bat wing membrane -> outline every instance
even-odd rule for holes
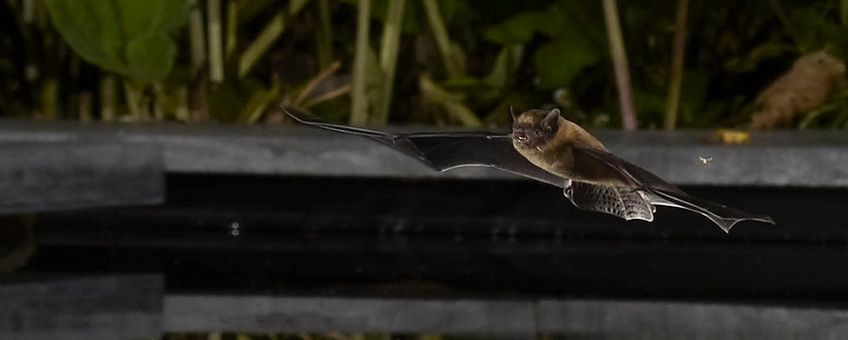
[[[711,202],[689,195],[677,187],[668,183],[657,176],[608,152],[574,146],[575,158],[586,157],[602,162],[619,173],[631,184],[632,188],[647,193],[646,198],[653,204],[680,208],[701,214],[727,232],[738,222],[749,220],[775,224],[769,216],[749,213],[723,205]]]
[[[512,147],[512,138],[507,133],[477,132],[430,133],[391,133],[325,122],[295,108],[283,106],[283,111],[293,119],[302,124],[332,131],[361,136],[374,140],[417,159],[435,169],[441,171],[447,171],[455,168],[472,166],[481,167],[490,167],[560,187],[565,185],[566,179],[550,173],[532,164]]]

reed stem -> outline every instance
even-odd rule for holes
[[[671,67],[665,118],[665,130],[674,130],[676,126],[678,115],[684,69],[688,8],[688,0],[678,0],[676,18]]]
[[[382,38],[380,56],[380,64],[384,78],[382,84],[380,106],[372,120],[373,123],[383,125],[387,123],[392,100],[392,94],[394,86],[394,80],[400,43],[400,39],[404,13],[405,0],[391,0],[389,5]]]
[[[354,58],[351,101],[351,110],[350,123],[354,125],[365,125],[368,121],[367,81],[367,69],[369,53],[368,39],[369,35],[370,7],[370,0],[358,0],[358,7],[356,45]]]
[[[619,96],[621,111],[621,118],[623,129],[627,131],[633,131],[637,128],[635,107],[633,97],[627,58],[621,29],[619,21],[616,0],[603,0],[603,5],[607,31]]]

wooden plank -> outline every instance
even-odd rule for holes
[[[70,142],[62,143],[40,142],[22,142],[0,143],[0,214],[12,214],[109,206],[154,204],[164,202],[164,170],[161,149],[152,144],[108,142]]]
[[[511,338],[534,338],[536,334],[561,335],[571,338],[615,339],[843,339],[848,333],[848,310],[741,304],[709,304],[694,302],[586,300],[519,300],[359,298],[315,297],[200,295],[170,295],[165,299],[164,316],[164,329],[171,332],[249,332],[253,333],[276,332],[375,332],[484,335]]]
[[[362,177],[516,179],[513,175],[486,168],[466,168],[444,173],[433,171],[413,159],[366,139],[296,126],[224,126],[206,125],[192,126],[163,124],[153,125],[59,122],[50,124],[10,121],[0,125],[0,142],[13,141],[63,142],[86,140],[98,140],[112,143],[133,142],[158,145],[164,152],[166,170],[170,172],[281,175],[355,176]],[[643,131],[628,133],[617,131],[597,131],[598,137],[614,152],[633,163],[642,166],[678,185],[848,187],[848,168],[832,165],[848,163],[848,135],[837,131],[779,131],[754,133],[748,145],[727,145],[713,144],[705,141],[711,135],[711,131],[677,131],[673,132]],[[713,158],[706,166],[698,160],[700,156]],[[405,127],[399,129],[409,131],[413,128]]]
[[[34,277],[26,279],[7,277],[0,285],[0,300],[3,306],[0,310],[0,339],[134,339],[159,337],[161,333],[161,316],[163,293],[163,278],[158,275],[64,278]]]
[[[522,338],[532,336],[536,331],[532,303],[519,301],[445,300],[354,298],[262,296],[184,295],[173,295],[166,298],[164,306],[164,329],[171,332],[218,331],[247,332],[327,332],[331,331],[350,332],[370,332],[507,334]]]

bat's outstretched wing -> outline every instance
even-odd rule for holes
[[[574,146],[575,160],[585,159],[605,164],[619,173],[632,189],[644,193],[647,201],[653,205],[661,205],[684,209],[701,214],[727,232],[738,222],[749,220],[775,224],[769,216],[753,214],[691,196],[675,186],[666,182],[657,176],[608,152],[582,147]]]
[[[514,149],[510,135],[487,132],[423,133],[389,133],[356,127],[329,123],[293,107],[282,106],[283,111],[293,119],[302,124],[338,132],[366,137],[381,143],[415,158],[433,168],[440,171],[446,171],[460,167],[472,166],[496,168],[508,172],[560,187],[565,185],[566,179],[550,173],[532,164]]]

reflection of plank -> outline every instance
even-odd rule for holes
[[[543,301],[538,304],[539,331],[543,333],[563,333],[579,335],[595,339],[809,339],[844,339],[848,334],[848,310],[830,309],[791,308],[776,306],[687,303],[599,301],[584,300],[580,301],[552,301]]]
[[[220,331],[253,333],[300,332],[367,332],[469,334],[497,336],[510,339],[533,338],[537,334],[564,334],[578,338],[609,339],[669,339],[836,339],[848,334],[848,310],[835,308],[824,309],[756,304],[712,304],[692,302],[591,300],[543,300],[521,299],[493,300],[467,299],[419,299],[358,297],[309,297],[242,295],[170,295],[163,298],[161,276],[128,276],[119,277],[7,282],[0,284],[0,339],[123,339],[158,338],[162,332],[216,332]]]
[[[135,143],[108,142],[0,142],[0,214],[9,214],[105,206],[138,205],[163,202],[164,198],[164,172],[161,151],[158,147]]]
[[[465,300],[345,298],[249,296],[177,295],[167,297],[164,306],[163,327],[170,332],[211,331],[263,332],[326,332],[330,331],[465,334],[506,335],[510,338],[532,338],[534,334],[565,334],[577,338],[608,339],[795,339],[839,338],[848,333],[848,310],[791,308],[781,306],[656,302],[580,300]]]
[[[328,298],[253,296],[202,296],[179,295],[166,297],[164,308],[163,327],[169,332],[211,331],[216,330],[252,332],[347,331],[354,332],[373,331],[378,332],[511,334],[528,337],[534,333],[535,324],[532,303],[524,302],[469,300],[458,300],[454,301],[360,298]]]
[[[161,331],[161,304],[163,293],[163,279],[159,276],[151,275],[139,276],[51,279],[5,281],[0,284],[0,300],[2,304],[0,311],[0,339],[127,339],[158,338]]]
[[[34,226],[36,218],[35,214],[26,214],[28,215],[5,216],[0,216],[0,252],[0,273],[8,273],[23,267],[36,252],[37,244]]]

